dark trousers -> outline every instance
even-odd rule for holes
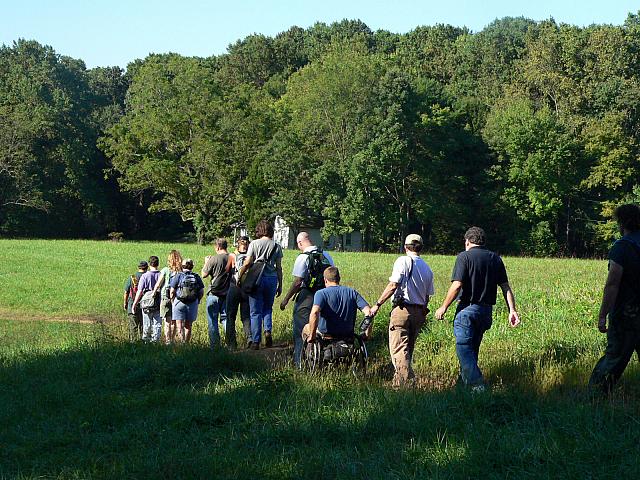
[[[143,327],[142,311],[139,307],[135,313],[128,313],[128,318],[129,338],[132,342],[141,340]]]
[[[227,295],[227,317],[229,322],[234,325],[237,317],[238,310],[239,310],[244,334],[248,341],[251,337],[251,325],[249,299],[249,296],[238,287],[232,284]]]
[[[597,362],[589,381],[589,389],[600,389],[607,393],[611,391],[623,373],[635,350],[640,358],[640,313],[637,309],[627,309],[627,314],[610,320],[607,335],[607,345],[604,356]]]

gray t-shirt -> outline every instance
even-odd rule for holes
[[[211,280],[209,291],[208,293],[218,296],[223,296],[227,294],[229,287],[231,273],[226,271],[226,267],[230,256],[226,254],[217,254],[210,257],[203,268],[203,273],[208,274]]]
[[[283,257],[282,248],[277,243],[270,239],[259,239],[251,242],[248,247],[247,256],[253,257],[253,261],[265,261],[269,260],[264,269],[263,276],[276,276],[276,260]]]

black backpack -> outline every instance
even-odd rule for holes
[[[325,269],[331,266],[329,261],[320,249],[318,249],[310,252],[306,253],[307,257],[306,264],[307,262],[307,273],[303,283],[304,287],[309,289],[314,292],[325,287],[324,277],[323,276]]]
[[[180,301],[184,303],[191,303],[198,299],[199,288],[196,275],[192,272],[186,272],[181,279],[178,286],[176,293],[176,298]]]

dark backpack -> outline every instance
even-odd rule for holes
[[[307,253],[307,273],[304,279],[304,287],[309,289],[314,292],[325,287],[324,277],[323,276],[325,269],[331,266],[329,261],[320,249],[318,249]]]
[[[199,288],[196,276],[193,272],[187,272],[183,274],[183,275],[179,283],[176,294],[176,298],[180,301],[184,303],[191,303],[198,299]]]
[[[150,291],[145,292],[140,301],[140,305],[144,313],[150,313],[158,311],[160,308],[160,298],[161,296],[159,291],[154,294],[152,290],[148,290]]]

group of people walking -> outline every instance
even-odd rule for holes
[[[218,324],[220,320],[228,348],[237,349],[235,321],[239,311],[248,348],[259,349],[264,337],[264,347],[272,347],[272,321],[274,300],[283,292],[282,249],[273,239],[273,225],[263,220],[256,227],[255,241],[243,236],[238,240],[235,253],[228,253],[226,239],[218,239],[215,244],[216,255],[207,256],[200,276],[192,272],[193,260],[182,258],[176,249],[169,253],[166,267],[158,271],[159,259],[154,256],[138,265],[138,272],[125,282],[124,307],[128,312],[131,339],[160,341],[163,322],[166,342],[189,341],[199,304],[205,293],[203,278],[210,278],[206,302],[210,346],[214,348],[222,344]],[[341,285],[340,272],[330,254],[315,246],[307,232],[301,232],[296,239],[300,253],[293,264],[293,281],[278,306],[284,311],[293,299],[292,328],[294,348],[293,361],[296,366],[301,366],[304,343],[310,344],[321,338],[343,338],[353,335],[357,310],[374,319],[382,305],[391,300],[392,306],[388,328],[388,346],[394,370],[393,386],[414,385],[413,354],[417,336],[425,324],[429,303],[435,292],[433,271],[421,256],[424,240],[417,234],[407,235],[404,244],[405,254],[395,261],[387,284],[372,307],[356,290]],[[464,250],[456,258],[449,288],[441,305],[435,312],[435,318],[442,320],[450,306],[457,300],[453,329],[460,370],[458,382],[475,390],[484,390],[485,381],[478,365],[479,351],[484,334],[491,326],[499,287],[508,307],[508,323],[512,328],[521,324],[503,260],[486,247],[486,234],[480,227],[471,227],[464,234]],[[640,352],[640,206],[626,204],[615,211],[622,237],[611,249],[608,276],[598,324],[600,331],[607,332],[609,341],[605,356],[598,362],[589,384],[609,391],[623,372],[634,351]],[[370,324],[365,333],[365,338],[371,334]]]

